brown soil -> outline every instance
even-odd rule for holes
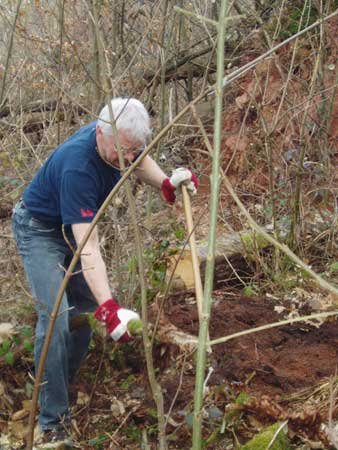
[[[320,326],[301,322],[260,332],[234,339],[228,342],[214,345],[208,362],[215,368],[211,380],[212,384],[245,382],[250,376],[249,390],[261,394],[288,394],[305,387],[312,386],[324,378],[335,374],[337,369],[338,335],[337,321],[331,318]],[[213,295],[214,303],[212,310],[210,326],[210,338],[214,339],[226,336],[247,329],[278,321],[283,320],[288,313],[286,308],[282,316],[274,309],[276,305],[273,301],[265,298],[239,297],[228,297],[221,293]],[[171,299],[166,308],[166,315],[174,320],[175,325],[186,332],[194,334],[198,333],[198,322],[196,312],[196,306],[186,304],[183,299]],[[291,310],[291,305],[283,305],[287,307]],[[303,311],[305,315],[311,311]]]
[[[321,430],[321,423],[327,423],[330,393],[327,380],[337,374],[338,328],[336,319],[330,319],[321,324],[317,322],[309,323],[302,322],[259,332],[214,345],[207,359],[207,371],[211,366],[214,370],[208,382],[209,391],[204,400],[204,408],[207,412],[216,407],[226,417],[239,407],[234,405],[239,394],[245,392],[249,399],[240,409],[244,415],[243,423],[236,426],[236,435],[243,442],[247,441],[261,426],[283,420],[288,420],[288,426],[296,449],[302,439],[320,441],[323,448],[331,448],[326,436]],[[210,326],[210,338],[214,339],[226,336],[240,331],[283,320],[294,307],[290,304],[285,303],[282,315],[274,309],[278,305],[268,298],[257,298],[228,295],[223,291],[213,292],[213,304]],[[162,348],[162,355],[159,359],[162,370],[161,382],[164,389],[167,407],[176,399],[172,415],[178,422],[182,417],[182,411],[191,411],[195,384],[194,361],[188,359],[185,366],[176,362],[183,356],[172,350],[166,358]],[[186,302],[184,298],[171,298],[165,308],[165,313],[176,326],[188,333],[197,334],[198,328],[196,305],[191,305],[191,299]],[[224,448],[222,443],[213,443],[206,447],[214,450]],[[326,386],[326,392],[320,388],[321,398],[315,398],[314,391],[321,386]],[[312,312],[303,308],[299,315],[306,315]],[[210,431],[206,419],[205,432]],[[334,408],[333,417],[338,413]]]

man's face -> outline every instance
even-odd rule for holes
[[[119,132],[117,137],[103,134],[101,128],[97,126],[96,132],[97,144],[100,152],[102,152],[105,159],[110,163],[116,167],[120,169],[118,150],[118,144],[119,144],[124,160],[125,166],[129,166],[133,161],[138,154],[143,143],[139,141],[132,140],[125,132],[121,131]]]

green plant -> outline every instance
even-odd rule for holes
[[[25,385],[25,393],[27,397],[27,398],[31,398],[33,391],[33,387],[34,387],[32,383],[28,381],[27,381]]]
[[[181,241],[185,240],[186,236],[186,230],[182,227],[180,227],[176,229],[175,228],[174,233],[175,237],[180,241]]]
[[[150,436],[156,436],[158,432],[158,425],[156,424],[152,424],[154,425],[149,425],[147,428],[147,434]]]
[[[240,392],[235,401],[235,404],[238,405],[243,405],[249,402],[250,398],[249,394],[247,392],[243,391],[241,392]]]
[[[150,417],[157,418],[157,410],[153,408],[151,408],[148,410],[148,415],[149,413]]]
[[[145,251],[145,258],[147,265],[147,275],[148,287],[147,293],[148,301],[151,301],[157,293],[162,291],[165,287],[165,280],[167,264],[167,260],[169,253],[169,240],[161,240],[153,246]]]
[[[224,430],[228,427],[234,427],[238,424],[242,417],[242,412],[240,408],[239,407],[244,405],[250,400],[250,396],[245,392],[243,391],[239,393],[239,394],[233,401],[232,403],[233,407],[231,408],[230,406],[230,410],[226,412],[223,418],[221,429]]]
[[[288,15],[285,14],[284,17],[286,21],[280,32],[279,37],[282,40],[284,40],[295,34],[299,31],[302,30],[313,23],[318,19],[318,14],[316,9],[310,2],[305,6],[304,17],[301,25],[299,28],[299,24],[302,17],[303,12],[301,7],[292,7]]]
[[[109,439],[107,435],[102,434],[92,439],[90,439],[88,443],[93,447],[98,450],[102,450],[105,448],[104,445],[107,441]]]
[[[135,426],[130,425],[130,426],[125,427],[125,433],[128,438],[134,442],[140,442],[141,438],[141,431],[138,426],[134,425]]]
[[[245,286],[242,291],[243,295],[249,297],[253,297],[251,296],[257,295],[257,286],[254,284],[250,284],[246,286]]]
[[[329,268],[329,272],[332,274],[337,274],[338,272],[338,261],[334,261],[336,262],[331,263]]]
[[[4,361],[6,364],[10,365],[14,365],[14,354],[11,349],[12,345],[12,342],[9,340],[5,340],[1,343],[0,348],[0,356]]]
[[[268,246],[268,242],[262,234],[255,233],[251,232],[245,232],[240,235],[242,243],[245,248],[245,249],[248,254],[252,253],[256,253],[257,250],[259,250],[263,249]]]
[[[8,365],[13,366],[18,356],[28,355],[32,355],[34,350],[33,337],[33,332],[32,327],[28,325],[23,325],[25,326],[18,327],[15,334],[9,338],[4,340],[0,345],[0,358]]]
[[[121,388],[124,389],[128,390],[130,386],[135,380],[135,376],[131,374],[131,375],[128,376],[121,384]]]
[[[131,259],[130,257],[127,263],[128,271],[131,272],[136,270],[137,268],[137,260],[136,256],[132,256]]]

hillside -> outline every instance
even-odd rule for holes
[[[218,339],[207,354],[202,415],[203,448],[215,450],[240,448],[265,427],[277,423],[287,425],[288,449],[337,448],[337,319],[338,253],[337,228],[338,206],[338,98],[337,93],[338,1],[239,1],[235,2],[228,15],[236,16],[226,29],[220,166],[221,176],[217,215],[216,258],[209,329],[211,342]],[[36,319],[34,304],[12,236],[10,212],[37,169],[60,142],[94,118],[108,96],[135,96],[143,101],[152,115],[154,141],[164,128],[166,132],[149,152],[169,175],[178,166],[190,167],[199,179],[198,193],[191,200],[203,282],[206,272],[213,176],[215,86],[217,69],[215,24],[220,10],[220,2],[134,2],[130,1],[50,4],[36,1],[22,5],[7,1],[0,7],[2,26],[0,68],[0,136],[1,244],[0,381],[0,448],[5,450],[24,449],[34,382],[33,342]],[[150,336],[155,328],[152,354],[156,377],[163,393],[167,449],[191,449],[196,368],[196,349],[184,340],[199,334],[199,324],[182,196],[173,207],[165,204],[158,192],[150,191],[132,176],[133,192],[142,239]],[[72,430],[78,449],[159,449],[159,412],[151,390],[142,337],[137,336],[131,344],[116,344],[109,340],[92,317],[88,319],[94,332],[89,353],[70,391]],[[141,294],[135,238],[125,187],[121,187],[99,223],[100,245],[111,283],[123,305],[141,310]],[[281,321],[291,321],[281,326],[238,336],[241,332]],[[262,238],[253,223],[281,245]],[[170,331],[181,333],[183,345],[171,339]],[[173,263],[179,265],[169,287]],[[319,318],[304,320],[300,317],[323,313]]]

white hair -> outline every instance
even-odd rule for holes
[[[150,124],[150,117],[144,105],[138,100],[134,98],[119,98],[115,98],[111,101],[111,105],[113,114],[113,118],[115,121],[117,131],[125,131],[129,138],[136,141],[146,142],[147,139],[151,133]],[[97,124],[102,130],[105,135],[113,135],[114,132],[111,124],[111,120],[108,105],[106,105],[100,112]]]

